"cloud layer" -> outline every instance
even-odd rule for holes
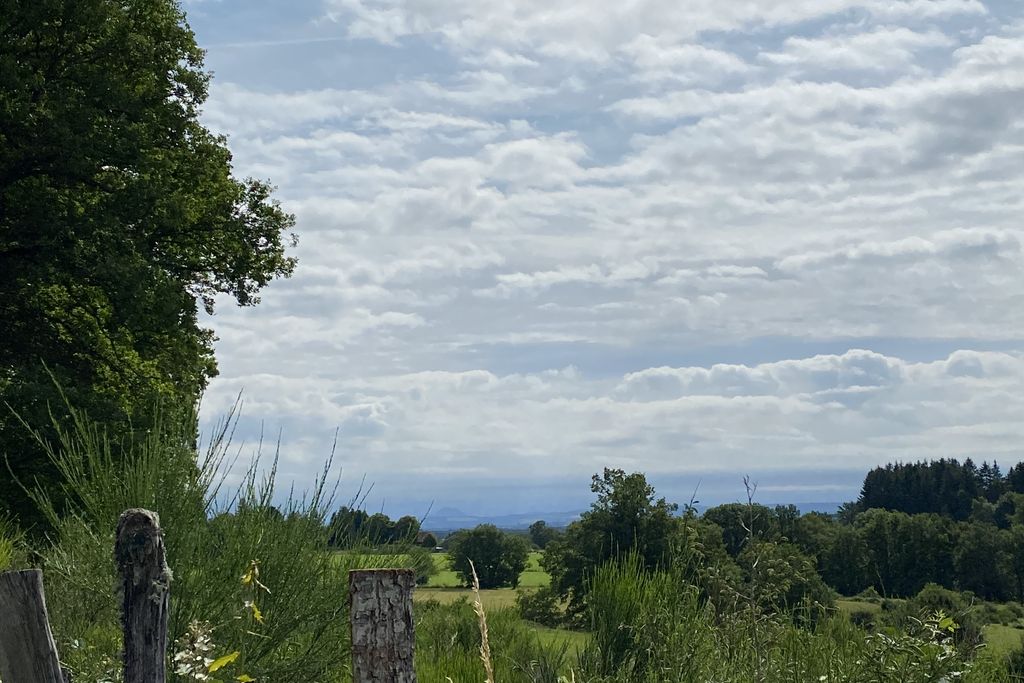
[[[311,473],[338,428],[350,471],[367,472],[386,488],[390,472],[417,477],[440,498],[458,497],[455,481],[584,477],[605,464],[675,475],[717,470],[791,471],[798,487],[800,471],[863,468],[888,460],[947,455],[1014,458],[1020,441],[1014,417],[1024,385],[1021,364],[1024,162],[1024,10],[1017,3],[973,0],[763,0],[745,3],[648,1],[619,6],[570,2],[330,0],[256,40],[237,24],[239,3],[192,4],[192,18],[218,75],[204,115],[209,126],[228,134],[240,173],[273,178],[287,207],[298,215],[300,268],[293,280],[271,286],[258,310],[221,309],[214,320],[223,375],[212,384],[204,410],[211,417],[244,388],[248,415],[282,428],[295,477]]]

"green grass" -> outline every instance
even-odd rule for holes
[[[586,632],[561,629],[554,629],[530,623],[539,639],[543,645],[550,646],[558,646],[563,643],[567,643],[569,652],[574,653],[578,650],[582,651],[588,644],[591,638],[590,634]]]
[[[431,577],[427,585],[428,588],[460,588],[464,586],[458,575],[450,569],[448,555],[444,553],[436,553],[432,555],[438,573]],[[550,584],[550,576],[540,567],[541,552],[531,552],[528,557],[527,566],[520,576],[519,586],[525,588],[539,588]]]
[[[414,591],[414,601],[436,600],[444,604],[455,602],[461,598],[473,601],[473,594],[472,590],[465,588],[435,587],[429,586],[425,587],[417,587]],[[516,590],[509,588],[489,589],[481,591],[481,599],[485,609],[493,609],[515,606]]]
[[[1002,656],[1020,647],[1024,642],[1024,629],[998,624],[989,624],[983,628],[983,635],[988,653],[993,656]]]
[[[879,604],[850,598],[836,600],[836,607],[840,610],[847,613],[860,612],[864,612],[877,613],[881,612],[881,607]]]
[[[428,587],[437,588],[451,588],[460,587],[462,584],[458,576],[449,566],[449,556],[445,553],[433,553],[432,558],[437,569],[438,573],[430,578],[428,583]]]

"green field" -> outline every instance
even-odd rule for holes
[[[465,586],[456,573],[450,569],[448,555],[444,553],[437,553],[432,556],[439,573],[430,578],[426,588],[461,588]],[[531,552],[528,557],[527,566],[524,572],[520,575],[519,586],[525,588],[536,588],[547,586],[550,582],[550,576],[541,568],[539,563],[542,554],[538,552]]]
[[[432,556],[439,573],[430,578],[427,586],[415,587],[414,594],[414,601],[436,600],[443,603],[451,603],[463,598],[469,601],[474,599],[473,591],[465,587],[455,572],[450,569],[447,554],[437,553]],[[572,653],[586,646],[589,637],[587,633],[562,629],[555,629],[534,625],[534,631],[545,644],[567,644],[568,651]],[[526,589],[534,589],[549,585],[551,577],[540,567],[541,552],[530,552],[527,567],[520,576],[519,587]],[[515,607],[517,589],[507,588],[481,590],[481,599],[485,610]]]
[[[434,587],[415,587],[413,595],[415,601],[435,600],[447,604],[465,598],[472,602],[474,598],[472,589],[463,588]],[[515,606],[516,590],[509,588],[481,590],[481,599],[485,609],[493,609]]]

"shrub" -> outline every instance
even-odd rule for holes
[[[881,603],[882,597],[875,588],[874,586],[869,586],[869,587],[861,591],[854,597],[871,603],[876,604]]]
[[[866,630],[873,630],[875,626],[875,613],[869,610],[863,609],[854,609],[849,614],[850,621],[857,626]]]
[[[516,603],[520,615],[523,619],[553,628],[558,626],[565,620],[558,595],[549,587],[543,587],[535,590],[521,590],[517,592]]]

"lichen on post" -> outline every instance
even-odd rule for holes
[[[168,637],[168,611],[171,574],[166,561],[163,539],[157,513],[142,509],[130,509],[122,513],[118,523],[115,550],[115,559],[119,576],[122,601],[124,683],[164,683],[166,679],[166,653]]]

